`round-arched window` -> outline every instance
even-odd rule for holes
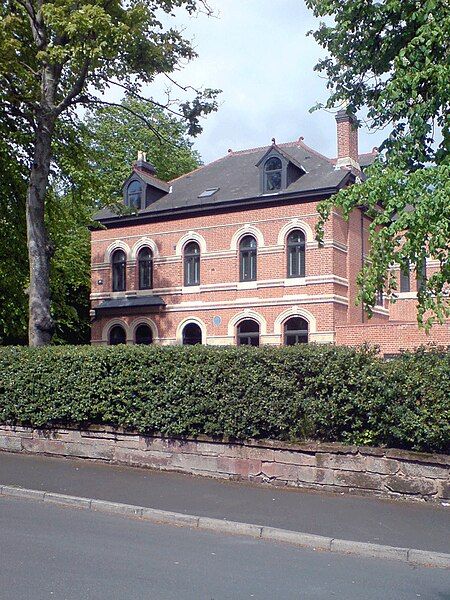
[[[142,208],[142,185],[140,181],[134,180],[128,185],[127,192],[127,206],[134,209],[139,210]]]
[[[126,333],[123,327],[119,325],[114,325],[111,329],[109,333],[109,344],[111,345],[126,344]]]
[[[285,322],[284,327],[284,344],[289,346],[301,343],[308,343],[308,322],[304,318],[298,317],[291,317]]]
[[[257,279],[257,243],[255,238],[250,235],[246,235],[241,240],[239,245],[240,263],[240,281],[253,281]]]
[[[287,277],[305,277],[305,234],[300,230],[295,230],[290,232],[287,238]]]
[[[152,344],[153,340],[152,330],[148,324],[143,323],[137,326],[135,333],[135,343],[138,344],[148,345]]]
[[[144,247],[139,251],[138,256],[138,279],[139,289],[151,289],[153,286],[153,254],[149,247]]]
[[[258,322],[252,319],[247,319],[240,322],[237,327],[237,344],[240,345],[259,346],[260,331]]]
[[[200,248],[198,242],[193,241],[186,244],[184,248],[184,285],[187,286],[200,285]]]
[[[182,341],[183,345],[191,345],[202,344],[202,333],[201,329],[199,325],[195,323],[189,323],[184,326],[182,334]]]
[[[277,157],[270,157],[266,162],[264,166],[264,192],[270,192],[280,190],[282,186],[282,164],[281,160]]]
[[[112,259],[112,285],[113,291],[124,291],[126,288],[126,255],[124,251],[120,249],[113,252]]]

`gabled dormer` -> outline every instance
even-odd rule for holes
[[[255,165],[260,171],[260,185],[262,194],[273,194],[281,192],[285,190],[294,182],[306,173],[306,169],[293,158],[276,145],[274,141],[272,145],[263,156]]]
[[[161,180],[156,177],[156,170],[154,166],[146,160],[146,156],[144,152],[138,151],[138,159],[134,164],[132,173],[123,184],[123,197],[125,205],[136,211],[142,210],[163,196],[169,193],[170,187],[167,183]]]

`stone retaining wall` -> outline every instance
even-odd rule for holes
[[[450,500],[450,456],[415,453],[407,451],[320,443],[308,443],[292,444],[268,441],[256,441],[225,443],[204,437],[197,439],[171,439],[158,436],[144,436],[103,426],[91,427],[87,430],[67,429],[35,429],[20,427],[0,426],[0,450],[15,452],[93,459],[119,464],[187,473],[225,479],[243,480],[274,485],[338,492],[364,494],[384,497],[445,502]]]

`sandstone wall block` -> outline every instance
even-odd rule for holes
[[[412,495],[428,496],[436,493],[437,491],[436,483],[429,479],[407,479],[396,476],[392,476],[387,479],[385,483],[386,489],[403,494]]]
[[[168,438],[156,435],[144,435],[106,426],[93,426],[85,430],[67,428],[37,429],[0,425],[0,450],[100,460],[126,465],[196,474],[222,479],[232,479],[258,482],[280,487],[286,486],[385,497],[401,497],[415,500],[450,501],[450,457],[443,455],[433,455],[393,449],[346,446],[336,443],[295,443],[267,440],[234,441],[226,438],[223,442],[201,435],[198,439]]]

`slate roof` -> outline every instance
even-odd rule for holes
[[[172,191],[138,212],[138,216],[150,216],[175,211],[213,207],[226,203],[251,199],[275,198],[289,194],[305,195],[330,193],[345,184],[352,175],[349,169],[335,169],[334,161],[309,148],[301,139],[297,141],[239,151],[229,151],[227,155],[167,183]],[[261,188],[260,169],[256,165],[271,148],[279,151],[285,157],[292,160],[292,164],[299,165],[307,171],[286,188],[275,193],[263,194]],[[118,217],[109,209],[104,209],[95,216],[96,221]],[[213,195],[199,198],[200,194],[210,188],[219,188]],[[369,160],[368,155],[362,155],[365,161]],[[148,177],[149,183],[156,178]]]
[[[146,307],[152,307],[165,306],[164,300],[159,296],[140,296],[138,297],[132,297],[112,299],[107,299],[100,303],[95,309],[97,311],[107,311],[113,309],[121,308]]]

